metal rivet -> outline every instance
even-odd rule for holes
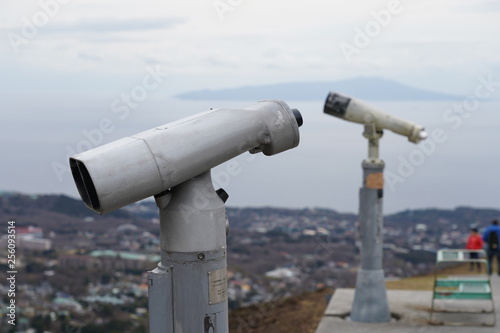
[[[202,253],[199,253],[197,257],[198,257],[199,260],[203,260],[205,257],[206,256]]]

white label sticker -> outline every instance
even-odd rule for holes
[[[215,304],[223,302],[227,300],[227,275],[226,268],[222,268],[217,270],[208,272],[209,290],[209,304]]]

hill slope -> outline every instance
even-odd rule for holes
[[[229,316],[229,333],[249,332],[258,333],[288,333],[293,332],[310,333],[314,333],[318,324],[322,318],[327,305],[327,300],[333,292],[331,289],[321,289],[323,290],[305,293],[301,295],[274,301],[230,311]]]

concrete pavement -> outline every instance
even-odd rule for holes
[[[432,291],[392,290],[387,291],[390,310],[395,319],[387,323],[365,323],[353,322],[348,319],[354,296],[354,289],[337,289],[330,301],[324,315],[315,333],[468,333],[472,332],[479,333],[500,333],[500,323],[493,327],[479,326],[481,323],[494,324],[494,314],[480,313],[468,314],[462,312],[458,314],[444,314],[440,313],[433,315],[433,321],[455,322],[459,321],[471,323],[467,326],[446,325],[430,325],[430,313],[432,298]],[[462,300],[446,300],[444,305],[442,300],[436,300],[435,307],[463,311],[471,309],[477,309],[488,311],[492,308],[490,301]],[[500,276],[492,275],[491,282],[496,318],[500,321]]]

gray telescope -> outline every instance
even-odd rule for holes
[[[81,198],[89,209],[102,214],[162,192],[188,180],[246,151],[253,153],[261,152],[267,155],[273,155],[295,147],[299,144],[299,133],[298,126],[302,124],[302,118],[298,110],[291,110],[283,101],[262,101],[243,109],[215,109],[160,126],[138,134],[127,137],[74,156],[70,158],[70,167]]]
[[[401,119],[378,109],[358,99],[354,98],[335,92],[331,92],[328,96],[324,106],[324,112],[330,115],[349,121],[359,123],[365,125],[370,124],[374,125],[375,130],[380,131],[387,128],[395,133],[408,137],[408,140],[414,143],[417,143],[426,138],[427,134],[422,126],[406,120]]]
[[[389,321],[391,317],[386,294],[385,279],[382,263],[383,259],[383,193],[384,179],[383,175],[384,163],[379,157],[379,140],[383,134],[383,130],[387,129],[407,137],[410,142],[417,143],[426,138],[427,134],[422,126],[406,120],[401,119],[382,111],[360,100],[332,91],[327,97],[324,107],[324,113],[349,121],[364,125],[364,137],[368,139],[368,158],[362,162],[363,174],[363,184],[359,192],[359,215],[361,246],[361,262],[356,281],[355,295],[350,315],[351,321],[372,323]]]
[[[71,157],[69,162],[80,196],[88,208],[100,214],[105,213],[153,195],[160,212],[160,233],[161,261],[156,268],[148,273],[149,297],[149,333],[199,332],[228,333],[227,259],[226,236],[228,223],[224,204],[228,197],[223,189],[215,190],[212,183],[210,169],[245,152],[273,155],[296,147],[299,143],[299,128],[302,124],[302,118],[299,111],[290,109],[282,100],[259,101],[245,109],[213,109],[119,140]]]

